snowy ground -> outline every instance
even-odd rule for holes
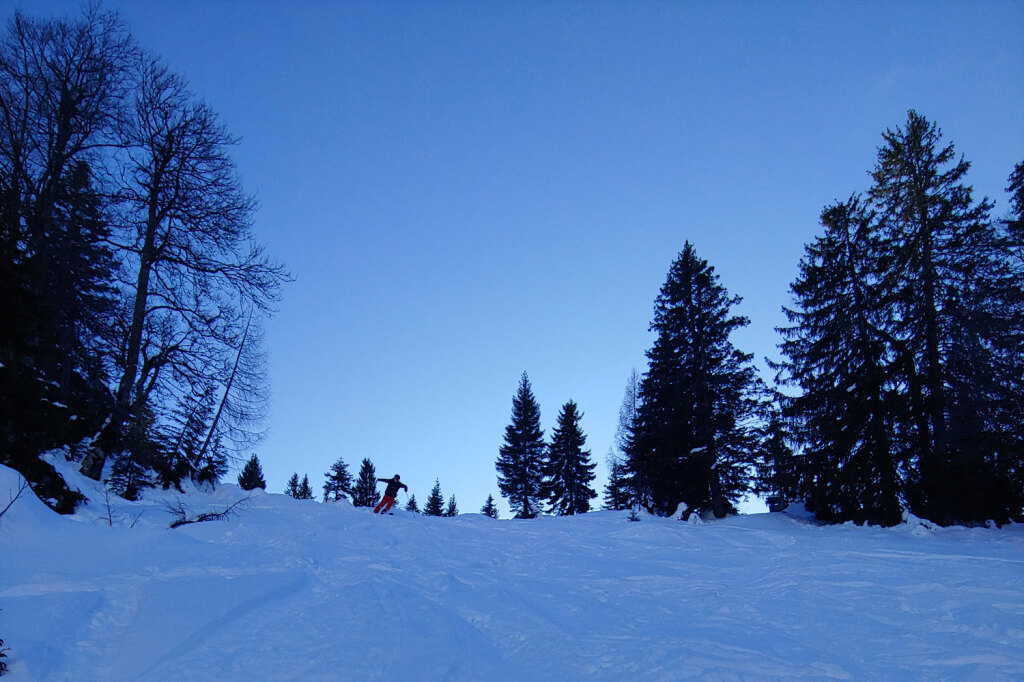
[[[320,504],[257,491],[233,519],[169,528],[168,501],[183,502],[190,514],[221,510],[245,494],[235,486],[182,496],[152,491],[136,505],[115,498],[109,514],[101,492],[78,480],[94,501],[74,518],[58,517],[27,492],[0,520],[0,637],[7,642],[11,682],[30,680],[464,680],[468,681],[581,680],[1024,680],[1024,529],[929,529],[916,523],[891,529],[817,526],[795,516],[760,514],[699,525],[649,517],[631,524],[624,513],[600,512],[579,517],[513,521],[466,515],[451,520],[404,514],[381,518],[343,504]],[[0,510],[19,487],[16,473],[0,466]]]

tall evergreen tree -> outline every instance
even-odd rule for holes
[[[450,496],[450,497],[447,505],[443,514],[443,516],[448,517],[456,517],[459,513],[456,501],[454,494]]]
[[[989,216],[993,204],[985,198],[975,201],[965,177],[971,165],[944,142],[937,126],[911,110],[904,128],[886,132],[874,171],[871,197],[878,211],[882,270],[880,306],[889,311],[886,338],[902,372],[899,378],[908,393],[909,413],[899,428],[916,460],[906,494],[915,512],[938,522],[1001,520],[1020,517],[1023,492],[1014,489],[1007,477],[1020,446],[1015,434],[1003,431],[1010,413],[1021,414],[1022,329],[1021,276],[1008,265],[998,229]]]
[[[377,490],[377,477],[374,465],[368,458],[364,458],[362,462],[356,482],[352,492],[353,504],[358,507],[374,507],[380,499],[380,495]]]
[[[325,482],[323,487],[324,503],[333,498],[334,501],[353,495],[353,479],[343,458],[339,457],[331,467],[330,471],[325,474]]]
[[[897,472],[901,465],[893,429],[899,402],[893,400],[896,369],[883,341],[878,294],[878,244],[874,229],[874,216],[857,196],[826,208],[820,217],[826,233],[808,247],[792,290],[797,306],[785,311],[793,327],[779,329],[784,339],[781,348],[789,360],[779,365],[781,383],[800,387],[800,394],[785,400],[785,412],[795,425],[797,436],[802,443],[806,501],[809,508],[824,520],[895,524],[901,519],[900,490]]]
[[[517,518],[533,518],[538,514],[542,481],[541,466],[545,452],[544,436],[540,426],[540,409],[534,397],[528,377],[525,371],[521,378],[517,393],[514,397],[511,422],[506,428],[503,445],[499,448],[499,456],[496,463],[499,491],[507,499]]]
[[[1009,197],[1010,213],[1005,222],[1012,239],[1011,245],[1016,249],[1018,259],[1024,259],[1024,252],[1020,251],[1020,247],[1024,245],[1024,161],[1016,164],[1014,170],[1009,177],[1007,191]]]
[[[651,329],[658,333],[653,346],[648,352],[649,368],[641,384],[641,400],[637,415],[631,463],[655,512],[672,513],[681,501],[691,510],[712,510],[718,518],[735,510],[735,504],[747,492],[757,452],[756,432],[762,387],[751,362],[752,356],[736,350],[729,338],[732,332],[748,324],[747,318],[729,312],[741,299],[729,296],[709,263],[699,258],[689,241],[671,267],[656,303]]]
[[[257,488],[266,490],[266,483],[260,462],[257,455],[253,454],[244,466],[238,477],[238,485],[244,490],[252,490]]]
[[[405,510],[411,512],[420,513],[420,509],[416,500],[415,493],[409,497],[409,498],[405,506]]]
[[[551,512],[561,515],[571,515],[585,513],[590,510],[590,500],[598,496],[591,486],[595,476],[594,471],[596,464],[590,462],[590,452],[584,449],[586,438],[579,425],[582,415],[574,401],[570,400],[562,407],[542,468],[544,496],[548,499]]]
[[[423,515],[434,516],[442,516],[444,511],[444,500],[439,482],[439,480],[435,480],[435,484],[431,491],[423,511]]]
[[[58,189],[54,211],[54,229],[47,246],[47,271],[40,274],[40,309],[35,312],[38,321],[46,314],[52,317],[41,322],[49,328],[49,340],[54,352],[38,365],[47,376],[53,377],[58,388],[57,397],[63,401],[71,401],[74,395],[72,382],[80,380],[93,391],[108,379],[108,369],[102,360],[114,352],[114,319],[117,301],[114,280],[117,266],[108,245],[113,231],[107,220],[101,190],[94,186],[92,167],[84,161],[74,164]]]
[[[811,507],[824,519],[897,523],[904,503],[919,515],[940,522],[1020,519],[1024,502],[1023,432],[1019,416],[1024,410],[1024,304],[1021,260],[1014,261],[1013,218],[993,223],[988,199],[975,202],[965,180],[969,166],[942,137],[938,127],[911,110],[905,127],[884,133],[867,205],[857,196],[822,212],[825,234],[809,247],[793,290],[798,309],[786,312],[792,326],[784,329],[782,380],[800,387],[802,393],[784,402],[802,450],[802,484]]]
[[[486,516],[494,519],[498,519],[498,511],[493,495],[489,494],[487,499],[479,512]]]

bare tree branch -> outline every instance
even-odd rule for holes
[[[18,491],[14,496],[10,498],[9,502],[0,512],[0,517],[2,517],[13,505],[20,497],[25,490],[29,487],[28,481],[22,477]]]
[[[184,525],[230,518],[237,513],[237,509],[243,506],[249,501],[251,494],[236,501],[220,512],[205,512],[192,519],[188,518],[188,510],[182,502],[167,505],[167,510],[176,518],[168,527],[174,529]]]

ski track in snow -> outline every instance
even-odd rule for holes
[[[780,513],[738,517],[697,526],[649,516],[631,524],[621,512],[598,512],[574,518],[496,521],[477,515],[435,519],[401,512],[386,518],[343,504],[318,504],[257,492],[232,519],[168,529],[167,493],[150,490],[139,504],[117,500],[116,519],[142,518],[109,527],[102,497],[83,480],[80,486],[96,500],[72,518],[59,517],[27,494],[0,521],[0,635],[11,648],[7,681],[114,680],[516,680],[1024,680],[1024,528],[924,530],[911,524],[891,529],[815,525]],[[211,494],[192,491],[182,498],[192,512],[222,509],[246,493],[226,484]],[[0,466],[0,499],[17,485],[16,473]]]

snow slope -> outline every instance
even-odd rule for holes
[[[178,496],[151,490],[139,504],[112,499],[110,509],[92,481],[75,481],[94,501],[74,518],[58,517],[27,491],[0,520],[0,637],[7,641],[11,680],[487,680],[492,682],[534,680],[1024,680],[1024,529],[930,529],[918,523],[890,529],[819,526],[792,515],[762,514],[697,525],[650,517],[631,524],[622,512],[599,512],[577,517],[513,521],[466,515],[453,519],[404,514],[381,518],[344,504],[319,504],[256,491],[233,518],[169,529],[168,503],[183,503],[191,515],[223,509],[246,494],[233,485]],[[0,466],[0,510],[17,489],[18,474]]]

